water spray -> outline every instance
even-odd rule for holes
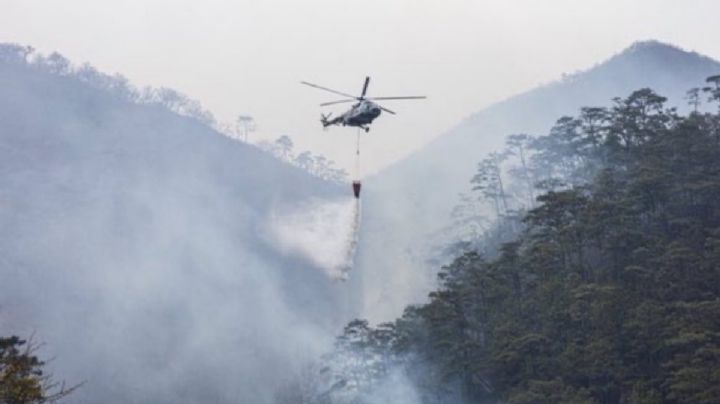
[[[287,253],[303,256],[335,280],[346,280],[353,266],[357,244],[358,244],[361,215],[360,193],[361,189],[360,152],[360,137],[362,129],[359,128],[356,135],[355,167],[352,184],[354,198],[343,198],[331,200],[317,200],[309,201],[299,206],[289,207],[274,211],[270,219],[270,231],[277,245]]]
[[[284,253],[304,257],[329,277],[336,280],[346,280],[353,266],[358,238],[360,219],[360,200],[352,197],[345,197],[336,199],[319,199],[308,201],[298,206],[277,207],[269,218],[269,233],[272,237],[272,245],[281,249]]]
[[[359,199],[361,190],[360,171],[360,140],[361,128],[358,128],[356,135],[356,148],[355,171],[355,176],[352,182],[352,186],[354,195],[356,199]]]

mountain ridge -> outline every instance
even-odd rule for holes
[[[575,113],[583,106],[608,106],[613,97],[622,97],[639,88],[649,87],[670,100],[669,104],[683,108],[685,92],[693,87],[702,86],[706,77],[720,71],[720,63],[708,57],[651,39],[637,42],[586,70],[508,98],[472,114],[416,152],[386,168],[366,180],[365,200],[366,210],[374,212],[372,217],[366,214],[359,260],[366,286],[366,314],[372,318],[395,318],[403,306],[402,301],[411,302],[421,301],[434,284],[434,274],[437,269],[428,268],[424,257],[419,256],[420,244],[447,225],[458,194],[469,191],[469,181],[479,160],[485,155],[502,147],[506,136],[515,133],[541,134],[548,131],[558,117]],[[402,257],[386,265],[377,265],[370,256],[388,256],[389,251],[398,251]]]
[[[33,334],[47,343],[48,356],[58,357],[48,369],[69,382],[89,381],[73,395],[72,402],[236,402],[272,402],[273,391],[303,355],[315,356],[350,314],[353,305],[350,285],[335,282],[308,260],[283,252],[266,232],[275,208],[320,199],[348,198],[345,189],[312,176],[256,148],[220,134],[203,121],[203,114],[176,93],[165,91],[152,103],[130,102],[138,96],[122,79],[106,76],[89,67],[69,68],[62,58],[29,58],[24,47],[0,45],[0,174],[0,273],[0,326],[4,333]],[[187,107],[190,116],[179,114],[175,107]]]

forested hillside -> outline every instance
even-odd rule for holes
[[[526,134],[535,135],[547,132],[559,116],[574,114],[581,106],[592,105],[609,107],[613,97],[622,97],[639,88],[648,87],[664,95],[683,112],[689,111],[684,99],[686,90],[700,83],[707,77],[720,71],[720,63],[697,53],[655,41],[637,42],[605,61],[584,71],[564,76],[561,80],[536,88],[480,110],[443,134],[421,150],[367,180],[364,195],[365,212],[373,212],[365,216],[358,266],[364,279],[367,315],[375,319],[387,319],[399,315],[407,302],[421,302],[433,284],[438,267],[427,264],[427,259],[438,256],[436,247],[445,243],[447,238],[457,235],[451,216],[461,193],[468,193],[467,180],[480,160],[503,146],[507,134]],[[380,262],[373,258],[379,256],[388,257]]]
[[[488,170],[486,163],[472,180],[477,197],[502,211],[503,199],[511,196],[499,185],[494,173],[537,197],[514,215],[499,215],[492,228],[461,248],[466,251],[439,271],[439,288],[430,294],[428,304],[409,306],[398,320],[372,327],[360,319],[349,324],[337,341],[335,352],[322,362],[329,367],[317,375],[315,397],[304,391],[310,402],[365,402],[387,387],[387,380],[404,380],[420,403],[712,403],[720,396],[720,217],[720,76],[712,76],[705,87],[688,91],[690,114],[682,115],[665,105],[666,99],[647,88],[614,100],[611,107],[583,108],[577,116],[561,118],[546,136],[515,136],[509,140],[509,148],[525,145],[521,168]],[[293,396],[291,387],[281,397]],[[703,105],[714,112],[701,112]],[[513,240],[498,244],[498,238]]]
[[[346,321],[353,301],[349,285],[335,282],[311,261],[280,249],[267,228],[276,208],[348,196],[345,188],[321,180],[246,143],[228,138],[212,129],[212,117],[196,103],[170,89],[134,89],[123,77],[106,75],[89,66],[75,66],[58,54],[41,56],[25,46],[0,45],[0,301],[0,336],[34,337],[43,347],[36,355],[50,359],[46,370],[72,385],[86,381],[72,396],[71,402],[160,403],[269,402],[273,388],[301,357],[325,349],[335,329]]]

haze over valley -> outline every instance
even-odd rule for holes
[[[366,2],[362,4],[266,2],[189,4],[72,2],[64,4],[10,1],[0,23],[0,403],[270,403],[279,404],[710,403],[720,396],[717,364],[720,359],[720,171],[720,48],[712,39],[718,6],[710,2],[560,3],[540,6],[534,2]],[[368,94],[325,109],[317,104],[361,92],[364,77],[371,77]],[[328,86],[335,95],[300,85],[301,80]],[[376,100],[371,97],[411,95],[428,99]]]

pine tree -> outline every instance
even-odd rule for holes
[[[15,404],[33,404],[53,402],[69,395],[81,385],[77,385],[68,388],[53,381],[50,375],[46,374],[43,369],[45,362],[41,361],[34,353],[38,346],[31,341],[23,340],[16,336],[0,338],[0,403]]]

